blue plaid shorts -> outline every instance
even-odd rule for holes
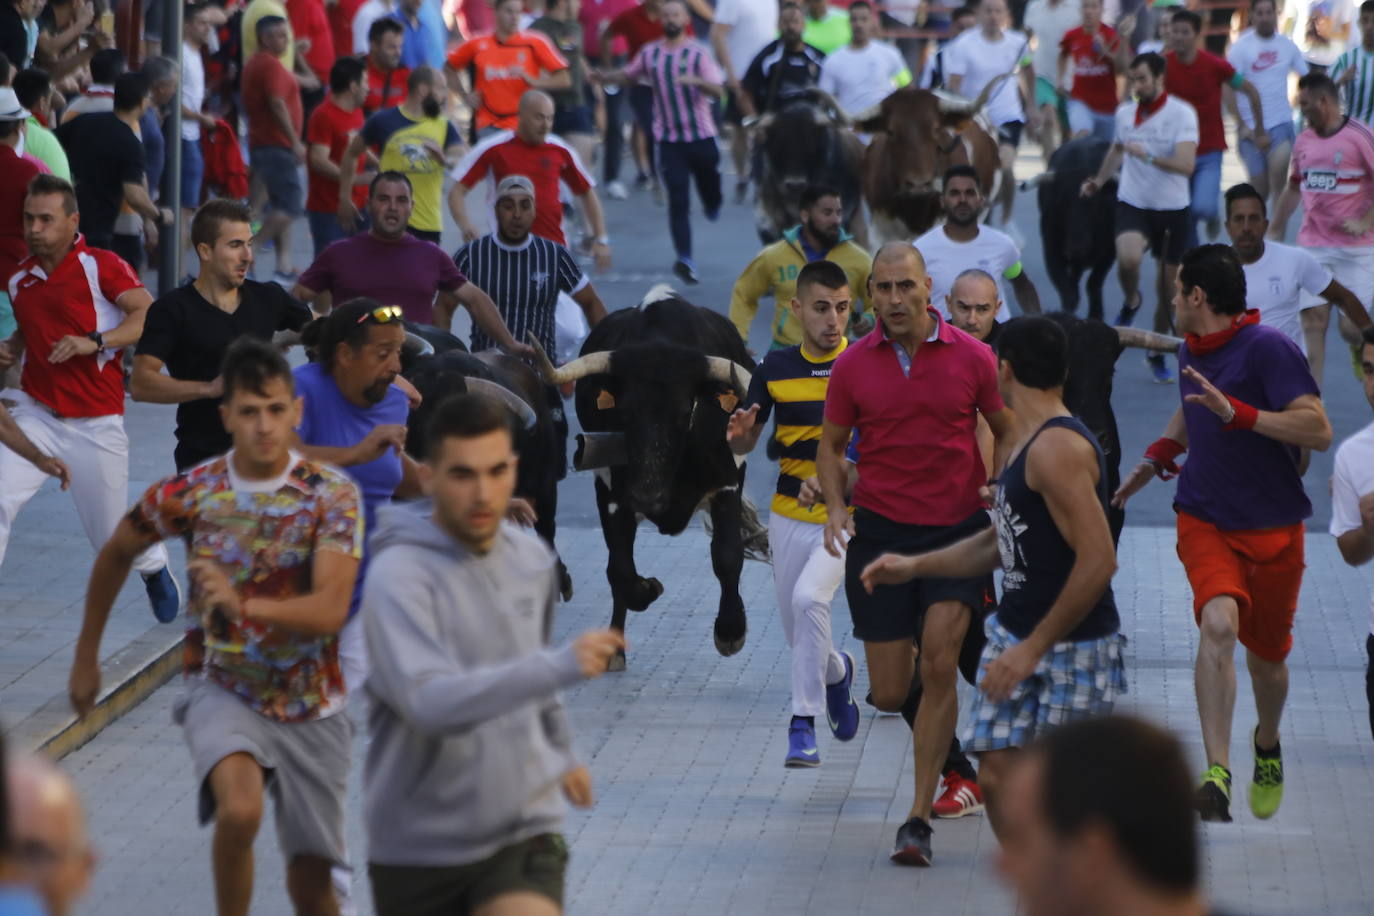
[[[1043,731],[1074,720],[1110,714],[1117,696],[1127,691],[1124,663],[1125,635],[1118,633],[1101,638],[1076,642],[1058,642],[1042,659],[1031,676],[1020,684],[1008,700],[994,704],[979,690],[970,709],[970,723],[963,744],[967,752],[985,752],[1025,746]],[[987,619],[985,628],[988,640],[979,662],[978,680],[981,684],[989,664],[1006,650],[1020,641],[1000,624],[995,613]]]

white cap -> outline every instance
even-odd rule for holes
[[[13,89],[8,87],[0,87],[0,122],[24,121],[30,117],[31,113],[20,104]]]

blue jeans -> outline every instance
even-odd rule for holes
[[[705,213],[710,220],[718,215],[723,202],[719,167],[720,155],[716,137],[711,137],[695,141],[683,142],[660,142],[656,145],[657,157],[657,170],[667,190],[670,228],[675,252],[678,258],[690,259],[692,254],[690,218],[690,184],[694,179]]]
[[[316,259],[330,243],[346,238],[347,234],[339,222],[337,213],[328,213],[309,211],[307,217],[313,244],[313,255]]]
[[[1198,220],[1207,221],[1219,219],[1220,207],[1222,152],[1216,151],[1197,155],[1190,183],[1191,197],[1187,248],[1191,249],[1199,244],[1197,226]]]
[[[618,180],[625,143],[623,129],[628,87],[612,86],[607,85],[605,92],[605,137],[602,162],[603,182],[607,184]]]
[[[200,205],[205,166],[199,140],[187,140],[183,138],[180,140],[182,153],[181,182],[181,207],[188,209],[195,209]]]

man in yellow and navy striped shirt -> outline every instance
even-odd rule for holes
[[[745,402],[731,417],[726,438],[735,454],[745,455],[755,447],[770,413],[777,410],[776,440],[780,446],[780,471],[768,526],[775,584],[785,634],[791,648],[792,714],[785,767],[819,766],[820,760],[815,738],[814,718],[825,710],[832,733],[841,741],[851,740],[857,732],[860,712],[851,695],[855,660],[847,653],[836,652],[831,639],[830,602],[844,575],[844,560],[828,554],[823,539],[827,515],[824,503],[803,505],[797,500],[808,480],[815,486],[815,458],[821,434],[825,398],[832,364],[848,345],[844,334],[853,300],[845,270],[832,261],[820,260],[807,263],[799,272],[790,309],[801,331],[801,344],[770,351],[752,377]]]

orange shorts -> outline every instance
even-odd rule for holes
[[[1256,655],[1269,662],[1283,662],[1292,647],[1292,631],[1304,565],[1304,526],[1300,523],[1282,527],[1256,530],[1225,531],[1184,511],[1177,512],[1177,550],[1194,593],[1194,619],[1199,621],[1203,607],[1212,599],[1227,594],[1235,599],[1239,607],[1239,642]]]

